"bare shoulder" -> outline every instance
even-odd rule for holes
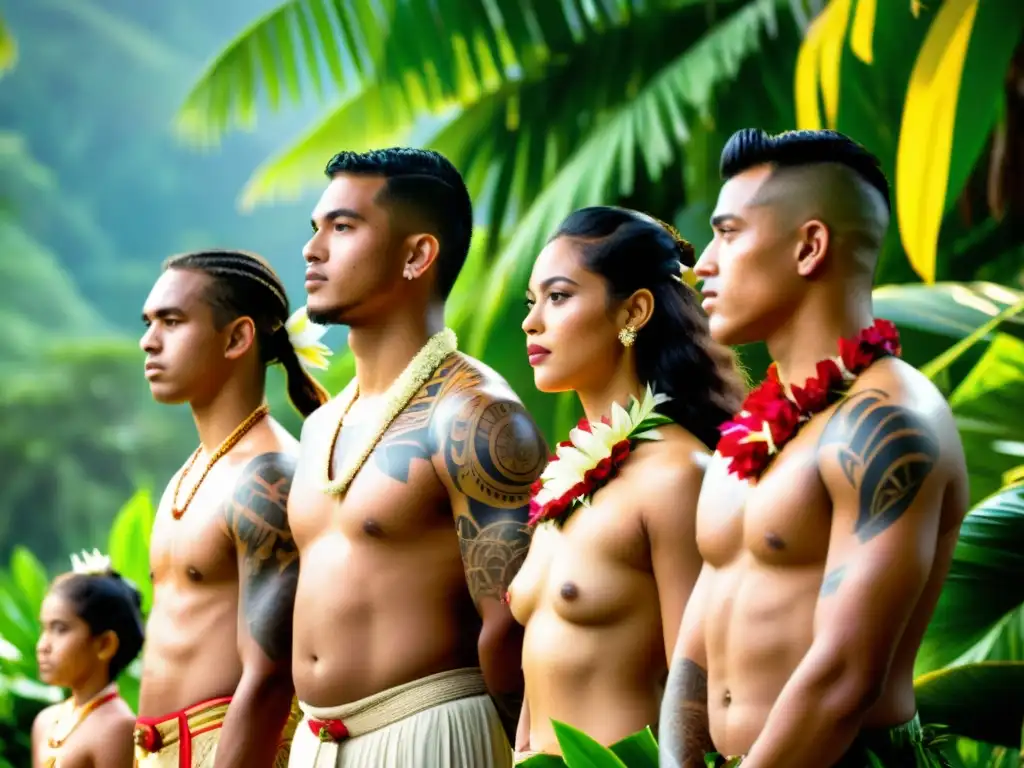
[[[121,765],[128,765],[133,749],[133,736],[135,717],[126,703],[122,700],[118,699],[108,705],[98,708],[90,717],[84,746],[92,756],[94,766]]]
[[[935,386],[909,365],[895,358],[878,361],[860,376],[827,418],[818,440],[818,464],[821,477],[834,502],[857,512],[854,531],[863,543],[882,533],[912,510],[925,510],[927,516],[942,514],[947,489],[953,488],[959,498],[967,486],[962,446],[949,406]]]
[[[640,443],[628,461],[631,465],[621,480],[636,485],[637,492],[644,501],[644,514],[657,516],[664,511],[674,515],[680,507],[695,504],[700,492],[710,455],[706,446],[696,437],[680,426],[674,424],[657,427],[662,439]]]
[[[849,390],[827,418],[819,442],[819,449],[831,453],[841,444],[854,453],[864,453],[865,458],[880,451],[884,458],[895,459],[894,452],[920,453],[932,465],[943,465],[952,471],[963,459],[959,437],[950,407],[938,388],[922,373],[898,358],[887,358],[873,365],[855,380]]]
[[[508,503],[525,496],[542,469],[547,455],[547,447],[539,429],[519,398],[500,375],[482,363],[465,355],[455,354],[440,373],[439,388],[431,426],[439,453],[444,458],[453,477],[469,474],[476,476],[476,490],[497,501]]]
[[[127,703],[120,699],[116,699],[107,705],[96,709],[90,717],[89,739],[92,744],[102,745],[113,742],[123,740],[131,741],[136,719]]]
[[[453,408],[457,409],[471,400],[502,401],[516,404],[522,409],[522,404],[520,399],[501,375],[481,361],[461,353],[456,353],[451,356],[438,373],[440,387],[437,394],[438,403],[446,405],[442,410],[447,412]]]
[[[32,738],[34,742],[37,742],[45,736],[54,723],[61,704],[55,704],[47,707],[40,711],[34,719],[32,729]]]

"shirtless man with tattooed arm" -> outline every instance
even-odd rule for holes
[[[499,768],[512,765],[511,745],[522,700],[521,632],[503,598],[528,549],[528,496],[547,456],[543,440],[515,394],[494,371],[455,351],[455,338],[443,328],[444,302],[467,255],[472,224],[471,201],[457,169],[435,152],[391,148],[364,154],[340,153],[326,167],[330,181],[312,215],[313,233],[305,249],[309,315],[319,322],[347,324],[356,377],[342,393],[305,422],[289,512],[301,563],[295,614],[294,679],[306,722],[297,729],[290,765],[297,768],[326,765],[346,767]]]
[[[924,738],[917,718],[912,676],[915,656],[944,582],[968,500],[964,455],[952,415],[942,396],[924,376],[897,358],[883,353],[867,356],[842,399],[808,408],[813,415],[772,458],[758,478],[742,479],[728,469],[736,450],[725,436],[707,471],[697,509],[697,544],[705,563],[685,612],[661,713],[661,761],[668,768],[704,766],[705,753],[716,753],[713,764],[763,768],[805,768],[940,765],[938,749]],[[818,363],[838,355],[838,342],[872,326],[871,287],[874,267],[889,218],[888,185],[874,157],[845,137],[829,131],[788,133],[773,137],[750,129],[732,136],[721,156],[724,184],[712,220],[716,235],[694,269],[701,278],[712,337],[730,345],[765,340],[787,390],[823,373]]]
[[[303,415],[316,410],[327,395],[303,369],[286,326],[290,309],[283,285],[272,267],[256,255],[219,250],[186,254],[170,259],[142,309],[146,330],[140,343],[146,354],[146,377],[157,402],[190,404],[201,446],[170,482],[159,506],[151,537],[150,560],[155,600],[148,622],[135,741],[139,768],[284,768],[291,734],[286,725],[293,693],[290,671],[292,614],[299,559],[287,522],[286,507],[298,446],[296,440],[267,414],[264,371],[269,363],[283,364],[292,402]]]

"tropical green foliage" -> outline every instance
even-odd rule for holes
[[[30,724],[41,707],[61,700],[65,695],[59,690],[38,681],[35,647],[40,633],[39,617],[41,605],[52,577],[29,550],[19,546],[14,551],[7,569],[0,569],[0,768],[29,765],[30,761]],[[116,517],[105,548],[115,569],[125,578],[137,585],[143,596],[143,612],[147,614],[152,602],[152,587],[149,575],[149,539],[155,511],[148,491],[139,491],[125,503]],[[122,673],[118,682],[121,693],[132,708],[137,708],[140,664],[137,660]]]
[[[960,753],[971,766],[1007,765],[1016,758],[1009,723],[983,709],[966,719],[964,701],[981,708],[999,699],[982,693],[1013,677],[970,665],[1021,661],[1020,487],[1012,477],[1022,458],[1024,335],[1021,305],[1023,185],[1022,9],[1014,0],[710,0],[605,0],[585,3],[544,0],[286,0],[224,0],[212,16],[193,0],[109,10],[90,0],[47,0],[9,8],[0,22],[0,70],[14,62],[7,21],[21,42],[19,64],[0,81],[0,108],[8,128],[0,136],[0,243],[5,253],[0,279],[0,456],[10,478],[0,492],[0,558],[17,539],[52,565],[56,555],[103,540],[116,506],[134,488],[161,485],[194,444],[187,413],[152,406],[141,377],[133,322],[162,258],[171,252],[214,243],[257,249],[282,266],[289,286],[298,288],[305,207],[279,204],[321,184],[323,163],[336,151],[407,142],[441,149],[464,171],[479,214],[473,252],[448,306],[449,319],[466,349],[500,371],[523,397],[550,441],[560,438],[579,413],[574,399],[537,394],[521,348],[521,298],[532,259],[560,217],[582,204],[619,202],[674,222],[700,250],[710,236],[706,222],[718,190],[717,159],[724,140],[739,127],[834,126],[876,152],[895,185],[896,216],[877,271],[876,311],[899,325],[907,359],[930,375],[953,405],[965,447],[975,510],[965,523],[948,584],[918,663],[921,710],[982,741],[960,741]],[[24,749],[30,718],[50,693],[33,684],[34,596],[48,577],[19,549],[0,580],[0,622],[17,615],[20,630],[0,623],[0,735],[7,749]],[[218,46],[225,27],[262,13],[200,73],[178,116],[179,135],[221,148],[217,155],[188,153],[163,131],[191,69]],[[261,110],[294,107],[292,123],[304,124],[311,99],[325,111],[288,146],[279,146],[287,122],[243,139],[226,136],[232,127],[254,128]],[[143,515],[121,516],[110,538],[117,562],[146,551]],[[267,158],[241,191],[244,209],[277,201],[244,221],[229,207],[244,179],[237,173],[252,154]],[[570,765],[595,745],[561,726],[557,733]],[[337,392],[353,373],[352,357],[338,354],[323,380]],[[755,380],[769,362],[763,346],[739,350]],[[287,427],[298,432],[274,373],[270,401]]]

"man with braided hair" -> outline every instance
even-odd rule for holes
[[[295,720],[289,717],[293,695],[291,675],[291,622],[299,559],[285,514],[298,447],[296,440],[268,415],[265,399],[265,370],[273,362],[284,366],[291,402],[305,417],[327,400],[326,393],[300,364],[300,354],[315,358],[318,350],[296,349],[291,329],[307,320],[301,312],[289,320],[289,303],[279,277],[261,257],[234,251],[205,251],[170,258],[145,303],[142,315],[146,330],[139,344],[146,354],[145,374],[157,402],[190,405],[201,444],[164,491],[153,528],[150,558],[154,590],[135,739],[138,768],[267,768],[285,765]]]

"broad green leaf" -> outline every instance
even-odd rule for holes
[[[880,286],[873,291],[874,313],[895,323],[900,331],[905,359],[914,366],[921,367],[936,359],[954,345],[1017,303],[1024,301],[1024,293],[991,283],[941,283],[930,286],[918,284]],[[981,358],[987,344],[974,344],[946,369],[936,382],[945,393],[949,394]],[[1018,315],[1000,324],[1000,332],[1024,339],[1024,317]]]
[[[155,516],[155,510],[150,491],[146,489],[140,489],[128,500],[118,513],[112,525],[109,537],[108,548],[113,567],[124,577],[134,583],[141,593],[143,615],[147,614],[152,604],[152,584],[150,579],[149,554],[150,535]]]
[[[950,157],[949,175],[944,210],[948,212],[955,204],[968,178],[976,167],[982,152],[989,141],[1002,104],[1005,100],[1005,80],[1014,52],[1024,31],[1024,3],[1017,0],[986,0],[977,3],[977,10],[964,63],[960,88],[957,96],[955,129]]]
[[[938,10],[912,72],[901,123],[896,170],[896,205],[900,234],[911,265],[927,284],[936,280],[936,261],[939,233],[946,203],[956,113],[965,58],[978,6],[978,0],[946,0]]]
[[[16,41],[6,24],[2,16],[0,16],[0,74],[12,68],[16,63],[18,54]]]
[[[38,615],[49,584],[49,580],[45,568],[30,550],[18,545],[12,555],[10,569],[14,583],[24,597],[32,615]]]
[[[919,675],[942,668],[961,656],[990,633],[994,625],[1024,603],[1024,485],[1019,484],[1002,490],[972,509],[963,522],[950,570],[916,660],[915,673]]]
[[[1019,416],[1024,410],[1024,341],[1001,333],[994,340],[981,360],[948,398],[957,420],[971,472],[972,498],[977,498],[980,493],[990,493],[1000,486],[1003,474],[1017,466],[1024,451],[1024,420]]]
[[[551,721],[565,762],[568,768],[627,768],[626,764],[609,749],[603,746],[581,731],[571,726],[556,720]]]
[[[923,722],[944,724],[953,733],[973,739],[1015,748],[1019,746],[1021,724],[1024,720],[1024,698],[1019,694],[1024,688],[1024,661],[1014,662],[985,662],[942,669],[916,678],[914,685],[916,699]]]
[[[650,728],[648,727],[610,746],[610,750],[629,768],[657,768],[659,761],[658,744]]]
[[[921,368],[921,372],[933,379],[947,369],[969,349],[975,344],[985,338],[993,331],[997,330],[1005,321],[1016,317],[1024,311],[1024,300],[1023,300],[1005,309],[962,339],[945,352]]]
[[[566,768],[566,763],[562,758],[557,756],[544,754],[536,754],[516,764],[517,768]]]

